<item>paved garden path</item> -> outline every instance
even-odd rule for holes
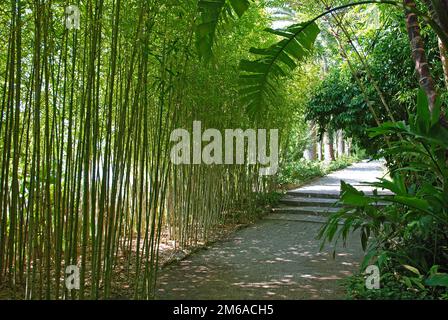
[[[320,253],[321,241],[315,239],[328,211],[337,210],[332,205],[337,201],[341,179],[367,192],[372,190],[359,184],[364,181],[372,181],[383,176],[382,162],[369,162],[364,161],[315,181],[300,189],[290,191],[282,201],[282,205],[264,219],[254,225],[236,232],[226,241],[220,242],[191,256],[177,264],[171,265],[160,271],[156,299],[210,299],[214,300],[245,299],[344,299],[344,291],[339,281],[356,271],[363,256],[358,235],[353,235],[346,248],[338,245],[335,260],[332,256],[333,246],[328,246]]]

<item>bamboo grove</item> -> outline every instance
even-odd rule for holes
[[[34,0],[27,1],[11,0],[0,3],[0,82],[1,122],[0,127],[0,282],[11,288],[15,299],[83,299],[114,298],[117,283],[129,289],[131,298],[148,299],[153,297],[156,280],[161,233],[167,232],[179,248],[184,248],[207,239],[215,227],[242,203],[248,202],[253,193],[269,190],[271,180],[259,177],[256,166],[227,165],[223,166],[174,166],[170,161],[170,132],[175,128],[191,128],[193,120],[201,120],[206,126],[220,129],[249,126],[250,122],[242,110],[236,109],[237,91],[232,84],[237,81],[237,72],[230,70],[219,75],[201,66],[195,50],[195,22],[197,18],[197,2],[190,0],[90,0],[82,1]],[[73,264],[80,268],[80,289],[69,291],[64,284],[65,268]],[[231,63],[237,52],[242,35],[223,46],[220,63]],[[65,8],[75,4],[80,10],[80,28],[67,28]]]

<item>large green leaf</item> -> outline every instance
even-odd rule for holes
[[[215,40],[217,29],[220,22],[224,22],[234,18],[234,12],[239,17],[243,16],[250,6],[250,0],[198,0],[198,7],[200,14],[199,22],[196,27],[196,43],[198,50],[200,56],[206,60],[209,60],[213,55],[213,47]]]
[[[431,276],[426,280],[426,284],[429,286],[440,286],[447,287],[448,289],[448,274],[444,274],[438,273],[440,274],[435,274]]]
[[[427,133],[429,129],[431,121],[431,117],[429,107],[429,103],[428,98],[425,93],[421,88],[418,95],[417,108],[417,127],[420,131],[418,132],[423,133]]]
[[[420,210],[424,212],[428,212],[430,208],[428,201],[414,197],[396,196],[389,201],[393,202],[398,203],[414,209]]]
[[[266,29],[267,32],[271,33],[283,38],[277,43],[268,48],[259,49],[257,48],[252,48],[251,53],[260,57],[254,61],[242,60],[240,64],[240,69],[242,72],[240,79],[240,91],[241,99],[249,115],[254,118],[258,115],[268,106],[270,101],[276,97],[276,84],[282,78],[289,75],[297,66],[297,63],[310,54],[316,39],[320,32],[319,28],[315,22],[304,22],[306,23],[296,24],[280,30]]]
[[[355,206],[366,206],[370,204],[374,201],[368,197],[366,197],[364,193],[362,191],[358,191],[357,189],[343,181],[341,181],[341,202],[346,205]]]
[[[250,5],[249,1],[247,0],[230,0],[231,5],[233,9],[239,17],[242,17],[244,14],[248,9]]]

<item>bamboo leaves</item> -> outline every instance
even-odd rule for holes
[[[198,78],[198,58],[191,54],[196,32],[197,0],[183,1],[139,0],[125,3],[120,0],[90,0],[78,2],[80,15],[79,28],[68,28],[63,21],[64,8],[51,1],[13,1],[0,4],[0,11],[8,12],[0,29],[10,40],[0,46],[0,77],[2,84],[0,91],[0,288],[10,287],[19,299],[97,299],[119,297],[150,299],[154,296],[161,241],[172,241],[176,249],[198,244],[211,236],[215,227],[224,221],[226,213],[251,195],[252,189],[263,190],[262,179],[256,174],[257,168],[237,166],[219,168],[204,166],[174,168],[170,160],[170,132],[176,128],[190,126],[198,115],[199,106],[209,106],[210,100],[200,101],[199,92],[206,97],[218,94],[217,101],[233,113],[235,127],[245,115],[243,110],[237,116],[230,108],[236,98],[238,74],[233,71],[225,86],[210,82],[216,75],[205,67],[199,70],[205,76],[197,83],[189,80]],[[212,39],[217,23],[244,14],[249,5],[249,0],[201,1],[206,24],[202,28],[207,39]],[[67,287],[65,270],[79,270],[80,291]],[[202,116],[225,127],[219,112],[209,111]],[[236,67],[239,57],[225,58]]]

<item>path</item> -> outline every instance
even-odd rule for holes
[[[206,250],[198,252],[177,264],[172,265],[159,272],[157,299],[209,299],[218,300],[241,299],[332,299],[344,298],[344,291],[340,284],[340,280],[355,272],[363,256],[358,235],[352,235],[347,248],[337,247],[336,260],[332,256],[332,246],[328,246],[320,253],[321,241],[314,239],[325,218],[325,212],[335,202],[339,193],[340,179],[357,186],[363,181],[373,181],[382,175],[383,169],[380,162],[362,162],[317,180],[302,188],[290,191],[283,201],[283,205],[257,224],[236,232],[227,241],[218,243]],[[361,187],[368,193],[369,188]]]

